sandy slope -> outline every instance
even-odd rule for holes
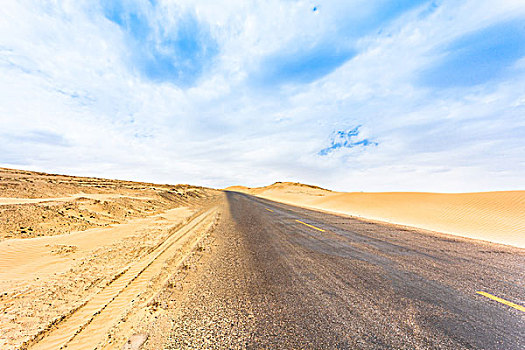
[[[488,192],[451,194],[405,192],[380,193],[340,193],[296,183],[277,183],[269,186],[258,188],[229,188],[230,190],[248,193],[269,199],[286,203],[339,213],[427,229],[461,236],[470,238],[479,239],[521,247],[525,247],[525,191]]]
[[[122,344],[130,337],[129,329],[117,332],[111,330],[130,314],[143,314],[151,296],[163,289],[163,285],[200,240],[214,218],[214,214],[206,214],[204,220],[191,224],[201,216],[204,209],[212,206],[217,191],[185,185],[158,185],[146,183],[55,175],[0,168],[0,349],[38,348],[57,349],[66,344],[73,349],[93,348],[99,344],[111,344],[117,336]],[[197,224],[202,226],[202,230],[194,229]]]

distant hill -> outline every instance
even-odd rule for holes
[[[250,189],[249,187],[243,186],[232,186],[225,188],[222,190],[231,191],[236,191],[240,192],[249,191]]]
[[[304,184],[296,182],[276,182],[270,185],[261,187],[254,187],[252,188],[244,186],[231,186],[223,190],[242,192],[255,195],[270,195],[268,194],[278,195],[279,193],[283,193],[292,194],[297,193],[305,195],[322,196],[330,193],[334,193],[333,191],[316,186],[312,185]]]

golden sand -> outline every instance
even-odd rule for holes
[[[248,193],[268,199],[305,207],[415,227],[466,237],[521,247],[525,247],[525,191],[511,191],[450,194],[413,192],[355,193],[334,192],[327,190],[295,183],[277,183],[269,186],[257,188],[236,188],[231,190]]]

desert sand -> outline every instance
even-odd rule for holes
[[[216,219],[216,212],[208,207],[218,191],[185,185],[170,186],[145,183],[54,175],[0,168],[0,349],[34,348],[39,349],[57,349],[66,344],[70,348],[90,348],[120,344],[120,348],[133,333],[123,320],[134,317],[141,319],[150,314],[151,300],[161,291],[180,265],[203,240]]]
[[[256,188],[237,186],[227,188],[227,190],[242,192],[272,200],[304,207],[414,227],[470,238],[483,240],[525,248],[525,191],[480,192],[476,193],[432,193],[410,192],[370,193],[357,192],[351,193],[337,192],[298,183],[279,182],[268,186]]]
[[[268,226],[263,232],[270,235],[278,228],[286,239],[306,229],[294,219],[312,220],[312,214],[301,208],[290,211],[267,210],[261,200],[208,188],[185,185],[170,185],[58,175],[0,168],[0,349],[140,349],[178,348],[179,338],[190,330],[207,330],[210,324],[200,326],[192,321],[184,321],[185,311],[196,317],[196,309],[209,314],[217,325],[222,312],[231,312],[221,296],[210,304],[207,293],[196,305],[190,298],[217,282],[236,304],[244,294],[233,293],[244,276],[256,284],[260,280],[239,262],[238,256],[244,256],[250,264],[266,261],[266,253],[257,252],[261,245],[246,245],[248,237],[260,239],[261,222]],[[271,186],[256,188],[238,186],[228,189],[298,206],[416,227],[501,243],[524,247],[525,191],[458,194],[408,193],[340,193],[313,186],[294,183],[276,183]],[[377,230],[370,233],[366,221],[344,218],[368,234],[388,233],[387,238],[424,249],[418,244],[405,242],[408,237],[450,246],[457,242],[418,230],[404,230],[377,225]],[[478,254],[495,266],[519,263],[522,250],[473,240],[472,243],[463,242],[469,252]],[[223,268],[198,274],[201,258],[218,264]],[[201,338],[185,335],[183,344],[201,344],[209,335]],[[335,226],[341,217],[316,212]],[[232,323],[226,316],[224,325],[217,334],[229,331]],[[252,317],[244,314],[234,322],[254,322]],[[221,340],[239,340],[234,332]],[[362,253],[366,240],[359,243],[358,258]],[[505,257],[493,258],[502,252],[510,252]],[[258,301],[259,293],[245,305]],[[247,219],[239,223],[239,215],[245,215]],[[237,217],[231,213],[233,207],[237,208]],[[220,308],[211,313],[210,305]],[[399,243],[383,245],[396,248]],[[221,256],[223,248],[231,252]]]

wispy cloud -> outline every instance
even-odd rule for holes
[[[520,0],[492,1],[318,1],[190,1],[102,1],[48,2],[12,0],[0,7],[0,119],[0,164],[47,171],[170,182],[187,182],[220,187],[233,184],[260,185],[278,180],[296,180],[343,190],[418,190],[459,191],[521,188],[525,177],[525,120],[525,56],[524,37],[525,5]]]
[[[331,144],[330,146],[319,151],[318,155],[324,156],[329,154],[339,149],[344,148],[366,147],[371,146],[377,146],[378,143],[369,139],[365,137],[360,137],[360,132],[359,130],[361,126],[358,126],[348,130],[342,130],[334,132],[331,137]]]
[[[15,143],[18,145],[23,145],[32,144],[37,147],[40,145],[65,146],[69,145],[68,141],[63,136],[51,131],[41,130],[31,130],[25,132],[22,134],[18,134],[0,133],[0,137],[5,140],[9,142]]]
[[[156,2],[128,2],[110,1],[102,3],[105,17],[120,27],[123,32],[130,54],[130,63],[132,67],[151,80],[159,82],[170,82],[185,86],[194,84],[218,52],[217,44],[210,32],[209,25],[199,20],[193,11],[175,7],[166,13],[167,9]]]

